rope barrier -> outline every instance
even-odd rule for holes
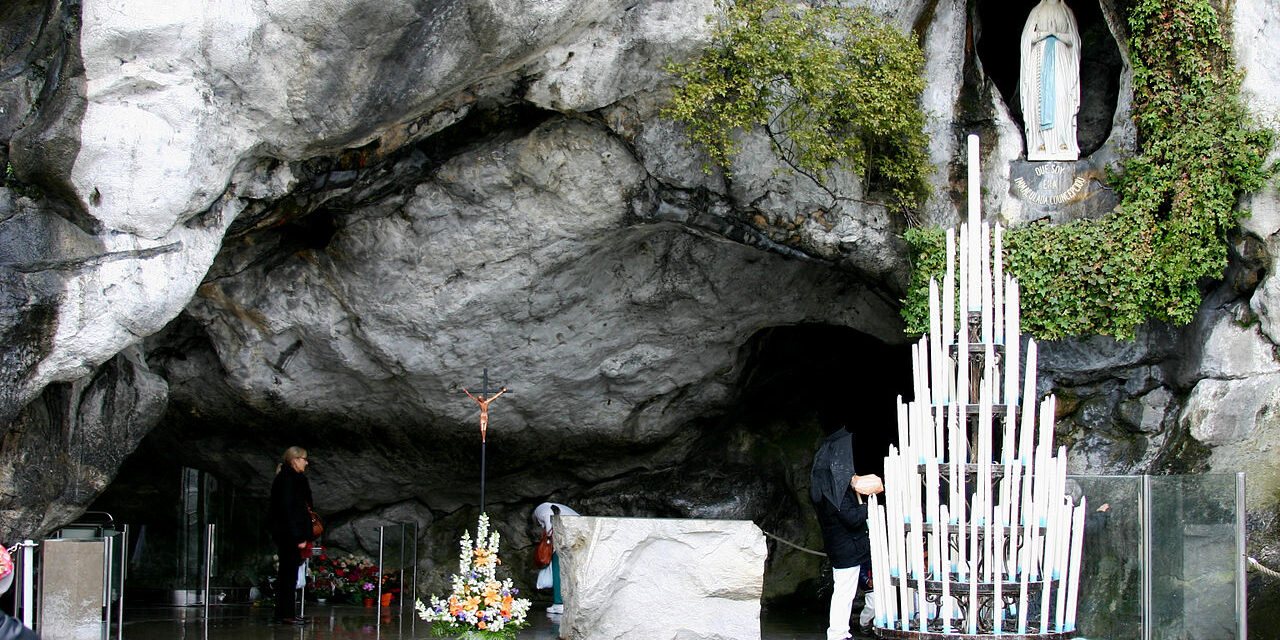
[[[762,530],[765,535],[781,543],[803,552],[822,557],[827,557],[826,553],[806,548],[786,540],[767,531]]]
[[[1280,578],[1280,573],[1263,565],[1254,557],[1248,557],[1247,559],[1250,566],[1274,578]]]

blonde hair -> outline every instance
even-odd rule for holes
[[[290,464],[294,459],[303,458],[307,458],[307,450],[299,446],[291,446],[284,451],[281,462],[277,465],[276,470],[277,474],[285,466]]]

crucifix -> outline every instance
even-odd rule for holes
[[[491,388],[487,373],[487,368],[484,368],[482,376],[482,384],[474,395],[464,387],[460,388],[460,392],[465,394],[480,406],[480,426],[482,439],[481,456],[480,510],[483,514],[485,503],[486,447],[488,420],[488,412],[489,404],[507,391],[505,386],[500,389]]]

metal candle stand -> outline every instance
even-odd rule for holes
[[[897,400],[898,444],[885,459],[884,496],[871,496],[868,509],[873,575],[879,587],[875,601],[875,634],[882,638],[1074,638],[1085,507],[1066,495],[1066,447],[1054,448],[1053,427],[1056,400],[1052,395],[1036,405],[1036,342],[1028,340],[1023,368],[1018,284],[1002,272],[1002,228],[978,222],[977,136],[969,137],[969,220],[960,226],[958,248],[955,230],[947,230],[946,274],[941,291],[936,280],[929,281],[929,330],[912,349],[913,401]]]

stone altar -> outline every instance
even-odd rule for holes
[[[564,611],[560,626],[560,637],[567,640],[613,639],[622,640],[747,640],[760,637],[760,602],[767,549],[762,531],[751,521],[556,516],[553,537],[560,559]]]

